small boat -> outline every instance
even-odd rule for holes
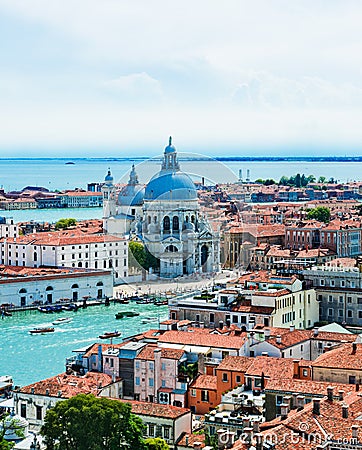
[[[123,299],[118,300],[118,303],[125,304],[129,304],[129,300],[125,298]]]
[[[40,328],[35,328],[29,331],[32,334],[41,334],[46,333],[53,332],[56,330],[52,327],[42,327]]]
[[[70,305],[63,306],[63,310],[70,311],[76,311],[78,310],[78,306],[75,304],[68,304]]]
[[[155,306],[159,306],[168,305],[168,300],[161,300],[159,301],[155,301],[154,304]]]
[[[121,336],[121,332],[120,332],[116,330],[113,332],[106,332],[102,335],[99,336],[100,339],[108,339],[115,338]]]
[[[142,318],[142,323],[145,323],[143,324],[154,322],[158,320],[156,317],[147,317],[143,319]]]
[[[131,317],[138,316],[141,314],[131,311],[126,311],[122,312],[119,312],[115,314],[116,319],[122,319],[127,317]]]
[[[76,164],[72,161],[69,161],[64,164],[68,165],[72,165]]]
[[[6,316],[11,317],[12,315],[13,314],[8,311],[1,311],[1,315],[4,316]]]
[[[65,323],[68,323],[72,321],[72,318],[68,317],[63,317],[65,318],[60,318],[56,319],[53,323],[53,325],[57,325]]]

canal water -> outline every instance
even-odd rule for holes
[[[77,312],[65,312],[50,314],[41,313],[37,311],[17,312],[11,317],[6,317],[0,321],[0,375],[12,375],[16,385],[23,386],[43,379],[65,371],[65,358],[74,355],[73,350],[87,347],[96,342],[110,343],[110,340],[101,340],[97,337],[105,332],[117,330],[122,332],[122,337],[112,340],[116,343],[122,342],[122,339],[149,329],[157,329],[159,321],[165,320],[168,316],[168,309],[166,305],[158,307],[151,304],[138,304],[134,302],[125,305],[111,304],[108,308],[103,305],[89,307],[85,309],[80,308]],[[43,327],[51,325],[53,321],[61,317],[72,317],[72,322],[61,325],[54,325],[55,332],[51,333],[30,335],[29,330],[35,327]],[[139,316],[117,320],[114,315],[120,311],[132,311],[139,312]],[[148,320],[147,324],[142,322]]]

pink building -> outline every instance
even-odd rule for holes
[[[185,350],[169,348],[160,348],[153,344],[149,344],[139,353],[135,359],[134,374],[134,394],[135,400],[145,401],[164,404],[169,404],[175,406],[184,407],[186,403],[187,393],[187,384],[182,380],[178,381],[179,365],[186,360]]]

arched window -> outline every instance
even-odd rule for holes
[[[178,252],[178,251],[177,247],[173,245],[168,245],[170,246],[166,247],[165,251],[168,252]]]
[[[194,225],[195,221],[195,217],[193,214],[191,217],[191,221]]]
[[[202,245],[201,250],[201,264],[203,267],[208,258],[208,249],[207,245]]]
[[[78,265],[78,267],[82,267],[82,262],[79,262]]]
[[[46,289],[46,291],[53,291],[53,287],[52,286],[48,286]]]
[[[74,289],[78,289],[79,288],[78,284],[73,284],[71,288]]]
[[[176,216],[174,216],[173,219],[173,223],[172,228],[173,226],[173,231],[179,231],[179,218]]]
[[[157,215],[156,217],[155,215],[153,219],[155,224],[157,223]]]
[[[170,218],[167,216],[165,216],[163,220],[163,230],[165,231],[169,231],[170,229]]]
[[[189,216],[186,216],[185,221],[188,222],[189,222]]]
[[[104,285],[102,281],[98,281],[100,282],[97,282],[96,286],[103,286]]]
[[[19,293],[22,294],[27,293],[27,290],[24,288],[23,288],[19,290]]]

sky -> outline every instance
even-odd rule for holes
[[[351,0],[185,0],[181,2],[161,0],[0,0],[0,157],[62,156],[95,157],[150,156],[161,153],[171,134],[177,150],[214,156],[291,155],[361,155],[362,131],[361,121],[362,93],[362,42],[361,36],[362,2]]]

